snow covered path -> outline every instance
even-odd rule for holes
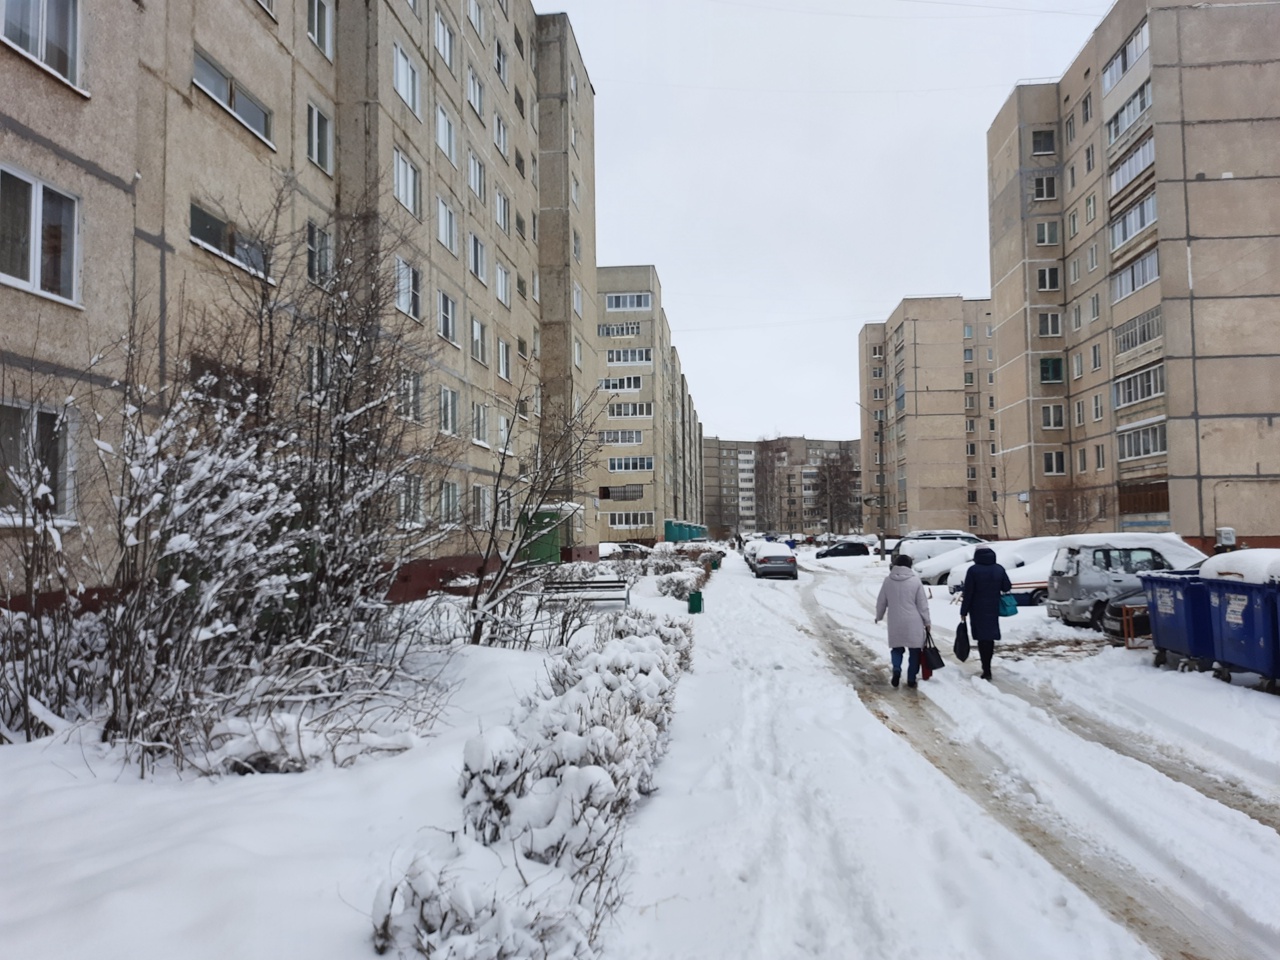
[[[1085,661],[1070,658],[1092,638],[1047,623],[1039,610],[1025,610],[1012,620],[1007,653],[1041,649],[1049,659],[997,660],[997,684],[975,680],[976,666],[953,662],[917,691],[889,688],[883,629],[873,624],[874,596],[885,571],[864,561],[806,563],[800,583],[756,581],[733,555],[706,590],[707,610],[697,621],[695,672],[682,681],[670,755],[659,770],[659,793],[639,812],[627,842],[636,862],[629,909],[608,945],[610,957],[1077,957],[1260,958],[1280,955],[1280,848],[1276,734],[1280,701],[1199,677],[1152,670],[1136,651],[1106,651]],[[1167,697],[1210,700],[1217,714],[1238,707],[1235,723],[1262,720],[1264,735],[1249,749],[1234,744],[1230,723],[1206,724]],[[1098,677],[1098,666],[1138,678],[1136,694],[1124,699]],[[941,642],[958,618],[939,590],[932,606]],[[1150,693],[1156,681],[1168,681],[1173,694]]]

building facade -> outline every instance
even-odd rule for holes
[[[863,446],[868,464],[864,529],[891,537],[919,529],[960,528],[985,536],[998,536],[1003,527],[999,500],[1000,482],[994,471],[995,451],[999,445],[994,393],[996,361],[989,301],[947,297],[904,299],[885,322],[866,324],[859,333],[860,413]]]
[[[591,351],[601,359],[598,393],[605,412],[600,420],[597,483],[600,540],[654,542],[663,539],[667,519],[702,524],[702,430],[662,304],[661,284],[654,266],[599,267],[596,280],[602,310],[591,340]]]
[[[1280,313],[1280,164],[1275,148],[1280,128],[1271,99],[1261,94],[1280,74],[1276,52],[1277,14],[1270,4],[1118,1],[1058,82],[1016,87],[988,131],[992,304],[998,362],[995,378],[1001,472],[1010,536],[1109,529],[1168,531],[1211,545],[1218,527],[1233,527],[1255,546],[1280,537],[1280,391],[1275,374],[1280,347],[1274,324]]]
[[[270,281],[291,263],[318,289],[328,283],[354,215],[370,210],[383,226],[376,238],[394,293],[395,315],[408,331],[399,386],[400,413],[449,460],[441,481],[400,493],[401,520],[462,528],[504,510],[505,527],[517,520],[493,495],[505,459],[533,462],[538,444],[576,418],[589,423],[602,364],[596,359],[594,93],[567,16],[537,14],[529,0],[379,0],[361,5],[326,0],[235,0],[215,5],[179,0],[115,7],[64,0],[42,0],[5,19],[0,50],[0,113],[0,360],[5,372],[0,424],[6,466],[21,460],[28,439],[38,435],[54,470],[60,512],[74,509],[77,467],[93,452],[75,422],[54,432],[51,400],[79,384],[110,391],[127,373],[103,348],[140,335],[150,347],[149,384],[161,387],[190,363],[229,363],[241,344],[204,342],[198,358],[191,347],[245,281]],[[559,496],[579,504],[574,540],[595,543],[592,478],[584,465],[568,472]],[[319,380],[331,360],[312,345],[301,378]]]

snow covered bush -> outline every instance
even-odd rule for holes
[[[476,924],[448,924],[441,918],[458,904],[457,889],[439,880],[443,872],[415,866],[375,903],[375,943],[380,951],[409,945],[431,956],[587,956],[601,925],[621,904],[621,844],[626,818],[640,797],[652,790],[653,768],[665,750],[676,681],[690,660],[690,625],[630,610],[601,619],[593,636],[578,636],[550,660],[547,682],[521,705],[511,725],[489,729],[466,742],[460,785],[463,798],[463,834],[504,857],[514,857],[528,869],[556,870],[563,883],[547,886],[563,899],[567,887],[575,911],[554,910],[558,938],[575,929],[580,936],[565,942],[582,953],[504,953],[511,941],[490,913],[480,912],[493,940],[476,943]],[[467,897],[468,915],[476,913],[474,896]],[[541,904],[532,915],[550,915]],[[513,923],[517,928],[529,914],[523,913]]]
[[[678,600],[687,600],[692,592],[701,591],[709,576],[702,567],[688,568],[659,576],[656,582],[656,589],[660,595],[670,596]]]

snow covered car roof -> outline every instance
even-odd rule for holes
[[[1227,579],[1250,583],[1261,584],[1280,580],[1280,549],[1268,548],[1247,549],[1216,555],[1206,560],[1200,568],[1201,578]]]
[[[757,559],[768,556],[793,556],[794,552],[785,543],[779,542],[764,542],[762,546],[755,551],[755,556]]]

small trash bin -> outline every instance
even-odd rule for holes
[[[721,559],[717,556],[712,558],[711,563],[711,570],[719,570],[721,567]]]
[[[1258,673],[1270,681],[1280,676],[1280,638],[1277,621],[1277,583],[1262,584],[1230,580],[1206,578],[1213,630],[1214,655],[1222,667]]]
[[[1169,661],[1171,655],[1193,661],[1198,670],[1210,669],[1215,658],[1213,625],[1207,586],[1193,571],[1145,574],[1140,577],[1147,596],[1153,645],[1156,649],[1156,665]]]
[[[703,595],[701,591],[693,591],[689,594],[688,601],[688,612],[691,614],[697,614],[702,612],[703,608]]]

